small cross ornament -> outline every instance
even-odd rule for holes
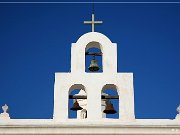
[[[95,21],[95,18],[93,13],[92,16],[92,20],[90,21],[84,21],[84,24],[91,24],[92,26],[92,32],[94,32],[95,28],[95,24],[102,24],[104,22],[102,21]]]
[[[6,105],[2,106],[3,113],[7,113],[8,110],[8,106],[5,104]]]

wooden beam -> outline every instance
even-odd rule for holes
[[[102,52],[95,52],[97,53],[93,52],[86,52],[85,55],[89,55],[98,56],[102,56]]]
[[[87,99],[87,96],[81,95],[69,95],[69,99]],[[101,98],[104,99],[119,99],[119,96],[108,96],[102,95]]]

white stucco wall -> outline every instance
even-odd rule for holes
[[[117,119],[116,120],[108,119],[99,120],[94,121],[90,121],[86,119],[80,121],[71,119],[59,122],[52,120],[39,120],[35,119],[35,120],[30,119],[22,120],[18,119],[18,120],[14,119],[14,120],[10,119],[12,120],[0,121],[0,135],[71,135],[124,135],[180,135],[180,121],[164,119],[165,120],[159,119],[152,119],[146,120],[136,119],[135,121],[131,122],[123,122]]]
[[[135,119],[134,112],[134,98],[133,77],[133,73],[117,73],[117,44],[113,43],[104,35],[100,33],[95,32],[91,32],[85,34],[79,38],[77,42],[72,44],[71,51],[71,72],[67,73],[56,73],[55,76],[54,99],[54,120],[60,121],[68,118],[68,97],[71,86],[77,86],[76,89],[79,88],[78,85],[82,84],[87,94],[87,108],[88,114],[87,119],[93,120],[102,119],[101,98],[102,90],[104,86],[113,88],[114,86],[117,91],[119,95],[119,115],[121,120],[131,121]],[[100,48],[103,54],[102,59],[103,73],[85,73],[85,50],[92,47],[96,47]]]

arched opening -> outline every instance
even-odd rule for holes
[[[88,43],[85,49],[85,72],[91,73],[102,72],[103,70],[102,55],[103,55],[100,43],[96,42],[91,42],[89,43]]]
[[[87,118],[87,115],[86,116],[85,113],[87,114],[87,96],[85,89],[85,87],[81,84],[75,84],[74,86],[73,84],[69,90],[69,95],[68,110],[68,118],[73,119],[80,119],[85,118],[83,119]],[[82,110],[84,114],[83,113],[84,118],[83,116],[82,118]],[[84,111],[85,109],[86,111],[86,112]]]
[[[101,99],[102,101],[102,117],[105,118],[119,119],[119,96],[117,88],[114,84],[107,84],[103,87],[102,92],[102,97],[101,95],[102,99]]]

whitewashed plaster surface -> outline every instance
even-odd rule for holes
[[[149,119],[144,120],[138,119],[137,119],[133,122],[129,122],[117,120],[105,119],[98,121],[99,120],[93,121],[85,119],[84,119],[80,121],[78,120],[68,120],[59,122],[52,120],[36,120],[38,119],[32,120],[33,119],[29,120],[28,119],[24,120],[17,120],[13,119],[13,120],[0,121],[0,135],[32,135],[71,135],[69,134],[78,135],[82,134],[85,135],[114,135],[167,135],[180,135],[180,121],[164,119],[165,120],[159,119],[153,119],[155,120]]]
[[[79,38],[77,42],[72,44],[71,51],[71,72],[67,73],[55,73],[54,100],[54,120],[60,121],[68,118],[68,96],[70,91],[74,89],[84,89],[87,94],[87,119],[95,120],[102,119],[101,96],[103,89],[108,88],[116,89],[120,99],[119,107],[120,119],[123,119],[127,121],[132,121],[135,119],[134,112],[134,98],[133,77],[133,73],[117,73],[117,44],[113,43],[104,35],[100,33],[95,32],[91,32],[83,35]],[[101,49],[102,53],[102,61],[103,73],[85,73],[85,53],[87,49],[94,47]]]

